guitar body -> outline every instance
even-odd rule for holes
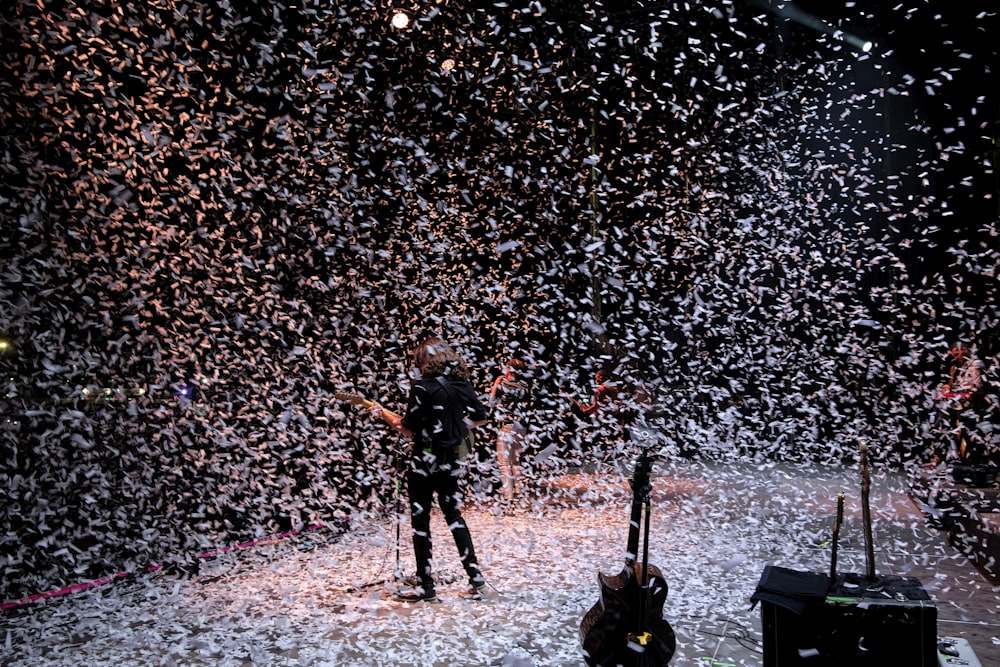
[[[647,565],[648,589],[644,591],[640,584],[642,565],[636,564],[624,568],[618,575],[610,576],[598,572],[601,594],[600,598],[584,617],[580,627],[580,634],[586,662],[590,667],[633,666],[659,667],[668,664],[676,648],[676,636],[670,625],[662,617],[662,611],[668,592],[668,586],[657,566]],[[635,629],[639,627],[641,618],[645,629],[644,637],[634,637]]]

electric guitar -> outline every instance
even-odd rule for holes
[[[334,395],[336,399],[356,405],[360,405],[366,408],[370,408],[376,405],[380,405],[376,402],[357,394],[339,392]],[[394,418],[402,418],[399,414],[392,411],[382,406],[383,412]]]
[[[373,401],[358,394],[339,392],[334,395],[336,399],[367,408],[377,405],[381,406],[384,413],[389,415],[394,419],[402,417],[398,414]],[[463,461],[475,447],[475,438],[472,427],[468,427],[465,438],[458,448],[458,458]]]
[[[632,485],[633,497],[625,568],[618,574],[611,577],[599,571],[598,576],[602,596],[585,616],[580,625],[580,636],[586,664],[590,667],[613,665],[628,667],[662,667],[668,664],[676,649],[675,632],[661,614],[669,587],[658,567],[648,563],[648,543],[650,504],[649,499],[651,462],[644,450],[634,470]],[[638,557],[640,524],[644,522],[645,532],[642,559]]]

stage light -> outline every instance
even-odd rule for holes
[[[839,41],[845,42],[865,53],[870,52],[875,45],[870,41],[864,40],[854,35],[838,29],[822,19],[806,12],[796,6],[791,2],[784,2],[780,0],[750,0],[750,3],[780,17],[786,18],[822,33],[827,34]]]
[[[405,10],[396,8],[391,10],[391,16],[390,21],[392,26],[397,29],[402,30],[408,28],[412,20],[410,14]]]
[[[844,42],[861,51],[867,53],[871,51],[874,45],[871,41],[864,40],[854,35],[838,30],[832,32],[818,28],[822,31],[831,33],[836,40]]]

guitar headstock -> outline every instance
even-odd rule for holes
[[[630,438],[634,444],[643,449],[647,449],[666,439],[665,435],[658,429],[649,425],[643,420],[639,420],[629,428],[628,432]]]

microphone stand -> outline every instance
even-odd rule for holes
[[[401,565],[401,525],[402,521],[401,514],[402,505],[401,501],[402,481],[401,461],[405,459],[397,452],[395,460],[395,471],[396,475],[395,484],[395,496],[393,507],[395,518],[395,548],[396,557],[394,573],[394,578],[396,582],[401,582],[404,578]]]

